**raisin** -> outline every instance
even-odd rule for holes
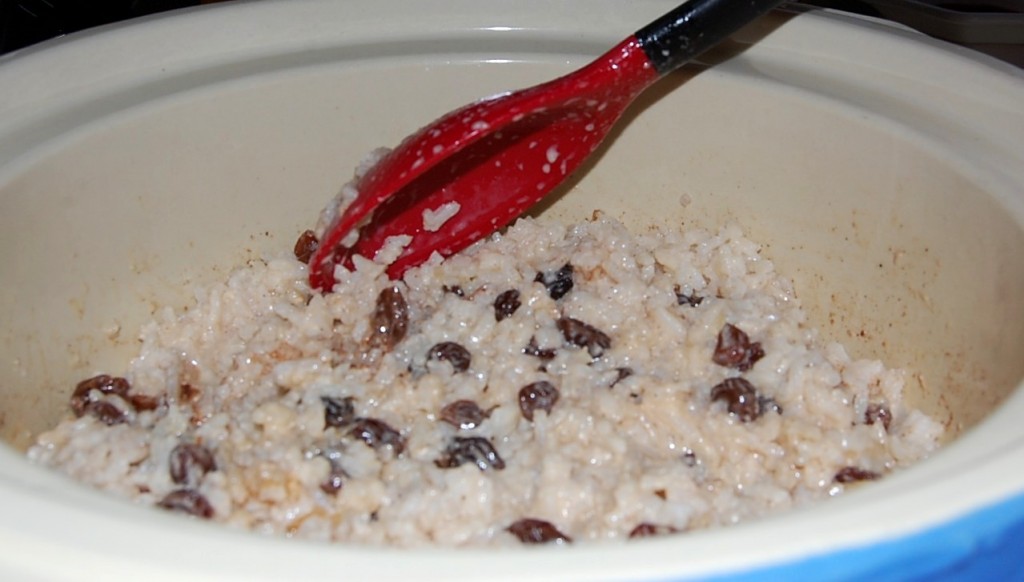
[[[405,441],[401,434],[386,423],[380,420],[371,418],[360,418],[355,421],[355,425],[350,432],[351,436],[360,439],[369,446],[376,449],[385,446],[390,446],[397,457],[404,451]]]
[[[666,525],[661,525],[644,522],[634,527],[629,534],[629,538],[635,538],[650,537],[670,534],[679,532],[676,528]]]
[[[325,455],[330,465],[328,476],[319,484],[320,490],[329,495],[334,495],[343,488],[344,479],[348,478],[349,476],[340,465],[336,458],[338,453]]]
[[[494,303],[495,317],[497,321],[501,321],[513,315],[521,305],[520,296],[520,292],[515,289],[510,289],[498,295]]]
[[[450,286],[446,285],[442,285],[442,291],[446,293],[450,293],[455,295],[460,298],[465,297],[465,293],[461,286],[457,285]]]
[[[105,401],[93,401],[86,404],[84,412],[96,418],[108,426],[112,426],[124,423],[128,421],[126,413],[112,403]]]
[[[693,467],[698,464],[698,460],[695,452],[690,449],[686,447],[681,458],[684,465],[688,467]]]
[[[134,408],[136,410],[141,412],[155,410],[160,405],[161,401],[159,398],[141,394],[130,394],[128,401]]]
[[[561,332],[565,340],[577,346],[586,348],[591,357],[596,358],[603,354],[604,350],[611,348],[611,340],[609,336],[595,327],[576,319],[568,317],[562,317],[557,320],[556,325]]]
[[[440,418],[441,420],[461,429],[471,429],[480,425],[484,419],[488,418],[488,413],[481,409],[476,402],[469,400],[458,400],[445,405],[440,412]]]
[[[737,377],[727,379],[712,388],[711,393],[712,401],[722,400],[727,402],[729,412],[736,415],[743,422],[751,422],[761,415],[761,408],[755,387],[748,381],[742,378]]]
[[[90,394],[94,389],[104,394],[114,394],[123,398],[127,398],[130,386],[127,380],[121,377],[113,377],[105,374],[101,374],[82,381],[77,384],[70,399],[70,405],[77,418],[85,414],[87,405],[91,402]]]
[[[435,465],[440,468],[454,468],[470,462],[475,465],[482,471],[490,469],[501,470],[505,468],[505,463],[489,441],[481,437],[455,437],[450,443],[439,459],[435,461]]]
[[[522,349],[523,353],[528,355],[533,356],[545,361],[553,359],[557,353],[556,349],[550,348],[539,348],[535,337],[532,336],[527,346]]]
[[[336,398],[322,395],[321,400],[325,409],[324,418],[326,427],[344,427],[355,422],[354,397]]]
[[[535,411],[542,410],[549,413],[558,400],[560,395],[558,389],[549,382],[541,380],[525,386],[518,392],[519,407],[523,416],[529,421],[533,421]]]
[[[617,367],[616,370],[617,374],[615,379],[612,382],[609,387],[613,387],[621,381],[630,376],[634,373],[633,369],[629,367]]]
[[[554,525],[549,522],[537,519],[526,518],[517,521],[509,526],[507,530],[518,538],[522,543],[529,544],[540,544],[552,542],[558,544],[566,544],[572,542],[571,538],[560,532]]]
[[[544,273],[538,272],[534,280],[543,284],[546,288],[550,297],[556,301],[571,291],[574,285],[573,278],[574,267],[571,264],[567,263],[553,273]]]
[[[294,246],[293,252],[296,259],[303,263],[308,264],[311,258],[319,246],[319,242],[315,234],[312,230],[305,230],[298,238]]]
[[[431,347],[428,353],[428,358],[433,360],[448,361],[452,366],[455,372],[465,372],[469,368],[471,361],[471,354],[466,348],[459,344],[454,342],[441,342]]]
[[[758,396],[758,404],[761,414],[771,411],[781,415],[783,412],[783,408],[775,399],[770,397]]]
[[[870,404],[865,411],[864,422],[867,424],[874,424],[880,421],[886,431],[888,431],[892,420],[892,415],[890,409],[883,404]]]
[[[748,370],[765,355],[760,343],[750,341],[747,334],[734,325],[727,323],[719,333],[714,353],[712,358],[713,362],[719,365],[744,371]]]
[[[699,296],[692,292],[688,295],[681,292],[680,286],[676,286],[674,290],[678,305],[687,305],[691,307],[696,307],[700,305],[704,298]]]
[[[178,400],[182,403],[194,403],[198,401],[202,394],[202,390],[189,383],[183,383],[179,385],[178,396]]]
[[[212,453],[204,446],[192,443],[180,443],[170,452],[169,463],[170,476],[173,482],[179,484],[188,484],[195,485],[206,473],[216,470],[216,464]]]
[[[409,308],[403,295],[397,287],[387,287],[381,291],[377,298],[375,308],[371,318],[371,333],[370,344],[374,347],[379,347],[389,351],[405,338],[408,330],[409,316]]]
[[[343,488],[343,475],[334,471],[333,466],[331,471],[325,479],[319,484],[319,488],[325,493],[329,495],[334,495]]]
[[[206,498],[198,492],[192,489],[178,489],[170,493],[159,502],[158,506],[169,510],[181,512],[201,518],[208,519],[214,515],[214,511],[212,506]]]
[[[839,470],[834,477],[834,481],[840,483],[849,483],[867,480],[875,480],[881,476],[877,473],[856,467],[848,466]]]

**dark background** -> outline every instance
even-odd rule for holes
[[[1024,67],[1024,0],[799,0],[801,4],[835,9],[893,20],[932,36],[969,47]],[[47,39],[95,26],[168,10],[224,0],[0,0],[0,55]]]
[[[208,3],[212,0],[0,0],[0,54],[30,45],[43,40],[100,25],[172,9]]]

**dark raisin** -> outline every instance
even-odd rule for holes
[[[91,402],[90,393],[95,390],[103,394],[114,394],[126,399],[131,386],[125,378],[117,377],[102,374],[82,381],[77,384],[70,399],[70,406],[77,417],[81,417],[86,411],[86,406]]]
[[[161,399],[151,396],[139,394],[130,394],[128,400],[134,409],[140,412],[154,410],[160,406]]]
[[[169,470],[172,481],[178,484],[196,485],[206,473],[216,470],[216,464],[213,454],[204,446],[192,443],[180,443],[171,451],[169,459]]]
[[[158,506],[169,510],[181,512],[201,518],[208,519],[214,515],[214,511],[212,506],[206,498],[198,492],[192,489],[178,489],[170,493],[159,502]]]
[[[562,533],[551,523],[543,520],[526,518],[517,521],[509,526],[507,530],[518,538],[522,543],[529,544],[540,544],[547,543],[566,544],[572,542],[571,538]]]
[[[758,396],[758,405],[761,414],[771,411],[781,415],[783,412],[783,408],[775,399],[770,397]]]
[[[743,371],[749,370],[753,365],[765,355],[760,343],[750,341],[748,335],[737,327],[727,323],[719,333],[714,353],[712,358],[715,363],[722,366],[733,368]]]
[[[867,408],[865,412],[864,422],[867,424],[874,424],[877,422],[881,422],[885,430],[888,431],[892,420],[892,415],[890,409],[883,404],[870,404]]]
[[[401,291],[396,287],[387,287],[381,291],[377,298],[375,308],[371,318],[371,335],[370,342],[371,346],[382,348],[389,351],[405,338],[408,330],[409,311],[407,303]]]
[[[459,344],[454,342],[441,342],[431,347],[428,353],[428,358],[433,360],[446,361],[451,364],[455,372],[465,372],[469,367],[471,363],[471,354],[466,348]]]
[[[439,459],[434,464],[440,468],[454,468],[470,462],[475,465],[482,471],[490,469],[501,470],[505,468],[505,463],[489,441],[481,437],[455,437],[449,444]]]
[[[676,528],[666,525],[661,525],[644,522],[634,527],[629,534],[629,538],[636,538],[649,537],[672,534],[679,532]]]
[[[127,416],[125,412],[110,402],[104,401],[93,401],[86,404],[84,412],[96,418],[108,426],[111,426],[127,422]]]
[[[324,404],[325,411],[324,415],[326,427],[344,427],[355,421],[354,397],[350,397],[338,398],[322,396],[320,401]]]
[[[856,467],[848,466],[839,470],[834,477],[834,481],[840,483],[849,483],[861,481],[878,479],[880,475],[874,472]]]
[[[609,387],[613,387],[620,382],[634,373],[633,369],[629,367],[617,367],[616,370],[617,374],[615,379],[612,382]]]
[[[324,480],[319,484],[319,488],[325,493],[329,495],[334,495],[343,488],[343,475],[332,470]]]
[[[549,413],[558,400],[560,395],[558,389],[549,382],[541,380],[525,386],[518,392],[519,407],[524,417],[529,421],[533,421],[535,411],[542,410]]]
[[[442,285],[442,291],[446,293],[450,293],[455,295],[460,298],[465,296],[465,293],[461,286],[457,285],[450,286],[446,285]]]
[[[609,336],[595,327],[576,319],[568,317],[562,317],[555,322],[565,340],[577,346],[586,348],[591,356],[597,358],[607,349],[611,347],[611,340]]]
[[[698,296],[692,292],[688,295],[681,292],[680,286],[676,286],[674,290],[678,305],[687,305],[691,307],[697,307],[703,301],[703,297]]]
[[[349,433],[373,448],[379,448],[385,446],[390,446],[396,456],[404,452],[405,441],[401,434],[386,423],[380,420],[371,418],[360,418],[355,421],[355,425]]]
[[[319,242],[315,234],[312,230],[305,230],[298,238],[294,246],[293,252],[296,259],[303,263],[308,264],[311,258],[319,246]]]
[[[532,336],[527,346],[522,349],[523,353],[528,355],[533,356],[545,361],[553,359],[556,355],[557,351],[553,348],[539,348],[535,337]]]
[[[182,383],[179,385],[178,396],[178,401],[182,403],[193,403],[198,401],[202,394],[202,390],[189,383]]]
[[[520,296],[520,292],[515,289],[510,289],[498,295],[494,303],[495,317],[497,321],[501,321],[513,315],[521,305]]]
[[[344,479],[348,478],[349,476],[340,465],[337,458],[338,454],[327,454],[324,456],[328,459],[330,469],[327,477],[320,483],[319,487],[325,494],[334,495],[343,488]]]
[[[546,288],[551,299],[558,300],[572,290],[574,284],[573,277],[574,268],[571,264],[567,263],[555,272],[544,273],[538,272],[534,280],[543,284]]]
[[[722,400],[727,402],[729,412],[736,415],[743,422],[751,422],[761,415],[761,409],[756,390],[752,384],[743,378],[736,377],[727,379],[712,388],[711,393],[712,402]]]
[[[461,429],[472,429],[479,425],[488,417],[488,413],[481,409],[476,402],[469,400],[458,400],[445,405],[440,412],[440,418],[441,420]]]

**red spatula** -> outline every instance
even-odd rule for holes
[[[538,86],[488,98],[449,113],[410,136],[375,165],[356,183],[357,197],[327,229],[310,261],[310,282],[314,288],[329,292],[334,284],[335,265],[351,266],[351,257],[357,254],[372,258],[390,236],[409,235],[412,240],[387,270],[392,279],[428,259],[434,251],[446,257],[503,227],[559,185],[593,153],[628,106],[647,87],[786,0],[691,0],[651,23],[582,69]],[[342,246],[341,241],[358,226],[358,241],[351,247]],[[438,215],[452,216],[438,225]]]

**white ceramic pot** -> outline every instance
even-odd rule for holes
[[[951,427],[951,442],[931,459],[870,486],[809,509],[739,526],[625,545],[491,551],[336,547],[256,536],[129,505],[25,462],[20,453],[36,434],[62,417],[72,382],[97,369],[120,369],[134,346],[134,332],[156,304],[182,305],[187,283],[211,280],[246,258],[288,247],[371,148],[392,143],[448,109],[487,94],[533,84],[582,64],[675,4],[671,1],[444,0],[434,3],[369,0],[264,0],[186,11],[60,39],[0,60],[0,431],[9,445],[0,449],[0,579],[85,580],[453,579],[654,580],[714,577],[749,580],[789,578],[848,579],[1020,574],[1011,561],[1024,525],[1024,344],[1024,79],[1020,70],[890,25],[826,13],[778,14],[741,32],[733,44],[707,57],[713,68],[682,71],[644,96],[605,152],[569,193],[543,210],[558,217],[580,218],[598,207],[635,225],[667,220],[709,225],[735,219],[794,280],[815,324],[858,354],[916,371],[911,398]]]

